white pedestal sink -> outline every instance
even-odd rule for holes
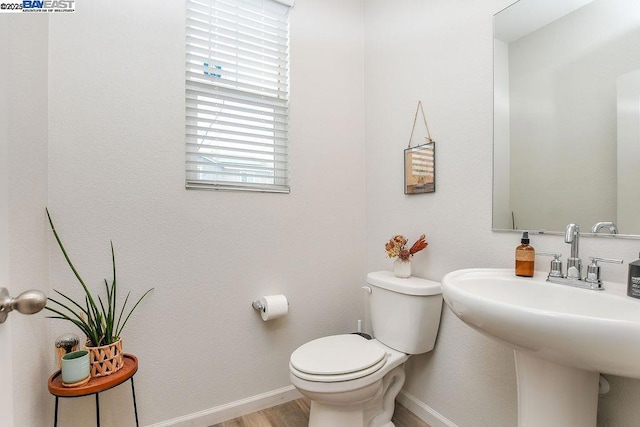
[[[594,291],[546,282],[546,274],[538,273],[532,278],[516,277],[512,269],[464,269],[447,274],[442,280],[444,300],[454,313],[467,324],[482,333],[514,348],[518,388],[518,426],[523,427],[554,426],[571,427],[596,427],[599,372],[640,379],[640,300],[627,297],[625,285],[605,283],[605,291]]]

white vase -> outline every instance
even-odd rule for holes
[[[404,261],[399,258],[396,258],[393,265],[393,271],[396,277],[403,278],[407,278],[411,276],[411,261],[409,260]]]

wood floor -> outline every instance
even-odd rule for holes
[[[270,408],[217,424],[209,427],[306,427],[308,423],[309,411],[309,400],[302,398]],[[397,403],[392,421],[393,421],[396,427],[429,427],[429,426],[401,405]]]

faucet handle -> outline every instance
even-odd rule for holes
[[[596,257],[589,257],[591,262],[593,263],[602,262],[610,263],[621,264],[625,261],[621,259],[615,259]]]
[[[547,256],[555,258],[550,262],[550,269],[548,277],[562,277],[562,262],[559,258],[563,255],[559,253],[549,253],[539,252],[535,255]]]
[[[595,257],[590,257],[590,263],[587,268],[587,273],[585,281],[589,283],[596,284],[598,289],[602,288],[602,282],[600,272],[600,266],[596,263],[601,262],[622,264],[623,260],[619,259],[615,259]]]

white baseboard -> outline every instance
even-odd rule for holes
[[[153,424],[147,427],[205,427],[268,408],[300,398],[302,396],[292,385],[258,395],[190,414]],[[459,427],[429,406],[408,392],[402,391],[397,397],[397,401],[432,427]]]
[[[413,413],[419,418],[428,424],[433,427],[459,427],[425,403],[421,401],[411,394],[402,390],[397,397],[397,401],[406,408]]]
[[[292,384],[286,387],[226,404],[176,418],[151,425],[148,427],[205,427],[271,407],[302,397]]]

